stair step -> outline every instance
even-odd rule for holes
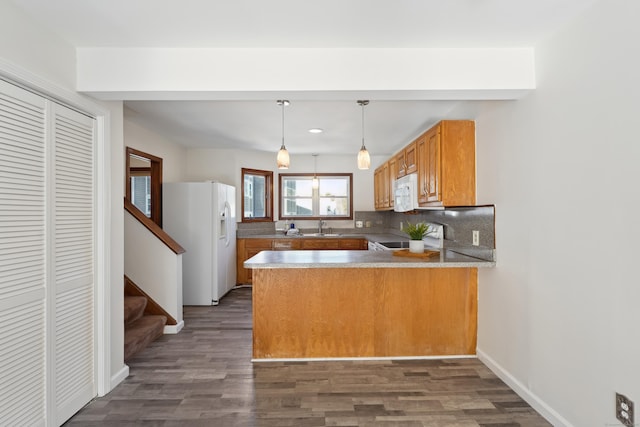
[[[167,320],[166,316],[158,315],[146,315],[133,322],[125,326],[124,359],[125,361],[148,346],[152,342],[163,335],[163,331]]]
[[[143,316],[147,303],[147,299],[143,296],[124,296],[124,324],[127,325],[134,322]]]

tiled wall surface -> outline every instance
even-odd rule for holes
[[[421,210],[410,213],[401,213],[390,211],[356,211],[354,217],[354,224],[362,221],[363,228],[332,228],[333,232],[337,232],[345,234],[351,233],[374,234],[385,234],[389,233],[404,237],[408,237],[401,229],[401,224],[423,222],[437,223],[444,225],[444,246],[478,258],[495,260],[495,209],[494,205],[482,206],[447,208],[443,210]],[[245,237],[276,234],[276,222],[257,222],[255,223],[238,223],[237,237]],[[476,229],[479,233],[479,246],[472,246],[472,233]],[[303,232],[311,232],[316,231],[310,229]],[[328,227],[332,227],[329,221]]]
[[[389,211],[355,211],[355,221],[363,221],[364,227],[363,231],[367,233],[374,233],[387,230],[395,233],[402,233],[399,224],[423,222],[438,223],[444,225],[445,244],[468,246],[472,246],[472,230],[478,230],[480,237],[480,247],[495,249],[495,208],[492,204],[488,206],[459,207],[442,210],[422,210],[407,214]]]
[[[244,237],[259,235],[268,235],[275,234],[275,222],[252,222],[247,223],[237,223],[237,237],[241,238]]]

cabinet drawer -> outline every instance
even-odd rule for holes
[[[301,246],[301,241],[297,240],[274,239],[273,242],[273,250],[297,250],[301,249],[302,245]]]
[[[325,249],[340,249],[340,244],[339,240],[333,239],[304,239],[302,243],[302,249],[320,250]]]
[[[367,249],[366,240],[362,239],[343,239],[341,240],[340,241],[339,247],[340,249],[351,250],[359,250],[365,248],[363,249]]]
[[[244,239],[246,249],[259,249],[268,250],[272,248],[272,239]]]

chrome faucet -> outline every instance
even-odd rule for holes
[[[318,233],[321,234],[323,233],[323,226],[327,224],[325,223],[321,218],[318,223]]]

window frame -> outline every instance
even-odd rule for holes
[[[125,178],[126,184],[125,193],[125,197],[133,206],[133,201],[131,195],[131,180],[132,176],[139,176],[143,173],[146,173],[146,168],[137,168],[131,166],[131,158],[136,157],[150,162],[149,170],[151,182],[150,194],[151,208],[150,219],[160,227],[162,227],[162,189],[163,159],[159,157],[152,155],[130,147],[126,147],[126,155]]]
[[[354,215],[353,208],[353,173],[282,173],[278,177],[279,181],[278,185],[279,219],[283,220],[352,220]],[[284,178],[297,177],[303,177],[313,179],[314,175],[320,179],[333,177],[342,178],[348,178],[348,183],[349,187],[347,196],[348,202],[348,216],[320,215],[322,214],[308,216],[288,215],[284,215],[284,191],[283,187],[284,183]],[[312,206],[319,206],[320,198],[318,190],[313,190],[312,201]]]
[[[241,223],[264,222],[273,222],[273,171],[262,170],[246,168],[241,168]],[[265,216],[257,218],[255,217],[245,217],[245,174],[251,175],[262,176],[265,178]]]

